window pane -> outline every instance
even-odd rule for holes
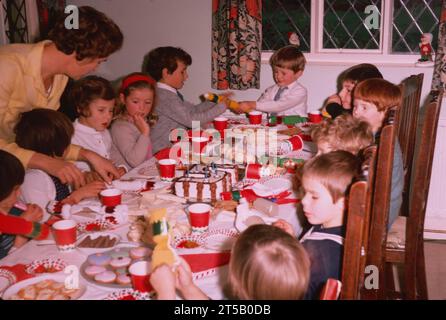
[[[0,1],[0,5],[3,5],[3,9],[5,13],[5,19],[0,23],[4,23],[6,35],[8,37],[9,43],[21,43],[28,42],[27,22],[26,17],[26,13],[25,0],[13,0],[9,1]]]
[[[366,18],[372,14],[371,12],[365,13],[367,7],[372,5],[376,6],[377,18],[381,19],[381,0],[324,0],[324,11],[323,48],[328,49],[380,49],[380,21],[377,22],[378,27],[369,29],[366,26]]]
[[[309,52],[310,48],[311,13],[311,0],[263,0],[262,19],[262,31],[263,35],[262,46],[262,50],[276,50],[284,46],[289,44],[288,39],[288,32],[295,32],[299,35],[300,41],[300,49],[305,52]]]
[[[393,52],[404,53],[419,53],[419,47],[420,37],[422,33],[433,33],[433,39],[432,44],[435,49],[438,41],[438,25],[442,2],[441,0],[394,0],[393,26],[392,43],[392,48]]]

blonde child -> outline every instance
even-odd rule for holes
[[[343,114],[334,119],[327,119],[314,128],[311,133],[312,140],[317,145],[318,155],[332,151],[341,150],[347,151],[355,155],[358,155],[359,151],[367,147],[373,143],[374,139],[372,129],[368,123],[355,118],[349,114]]]
[[[47,238],[49,231],[48,225],[36,223],[43,217],[43,212],[41,208],[33,204],[29,204],[25,210],[20,210],[19,217],[11,214],[20,194],[20,187],[24,180],[25,170],[20,161],[14,156],[0,149],[0,243],[0,260],[12,250],[21,246],[31,238],[39,240]]]
[[[302,173],[302,184],[305,194],[302,199],[303,211],[308,221],[312,226],[310,230],[304,234],[300,241],[310,257],[311,266],[310,280],[306,299],[318,299],[321,289],[329,278],[340,279],[342,270],[344,226],[344,215],[346,207],[346,196],[355,176],[359,173],[360,165],[359,159],[348,151],[335,151],[317,156],[305,163]],[[279,220],[273,224],[287,231],[290,235],[294,234],[292,226],[283,220]]]
[[[239,106],[243,111],[248,112],[254,109],[274,115],[294,115],[307,116],[307,89],[298,82],[304,71],[306,60],[304,56],[296,46],[290,45],[280,49],[274,53],[270,59],[270,64],[273,70],[273,77],[276,84],[266,89],[257,101],[248,101],[240,102]]]
[[[73,126],[68,117],[61,113],[53,110],[45,109],[35,109],[21,114],[20,118],[14,129],[17,145],[23,148],[41,153],[51,157],[62,157],[70,145],[72,137],[74,131]],[[95,197],[106,185],[102,182],[96,181],[72,191],[70,186],[61,182],[58,178],[38,169],[27,169],[22,187],[21,201],[25,203],[36,203],[42,208],[46,208],[47,204],[53,200],[61,201],[64,203],[74,204],[88,197]],[[49,216],[45,213],[43,218],[44,222]]]
[[[126,173],[129,168],[126,166],[126,162],[114,145],[108,128],[112,120],[115,103],[115,93],[109,81],[103,78],[96,76],[88,76],[76,82],[70,92],[71,99],[75,106],[78,117],[73,123],[74,133],[71,143],[95,152],[106,159],[110,159],[117,168],[120,176]],[[91,170],[90,166],[85,162],[76,162],[78,168],[85,172]]]
[[[253,225],[240,234],[233,247],[229,267],[229,272],[227,288],[227,298],[245,300],[249,299],[258,300],[294,300],[301,299],[304,295],[308,285],[309,273],[309,260],[305,251],[296,239],[278,228],[268,225]],[[151,282],[158,295],[158,299],[176,299],[176,287],[185,299],[191,300],[204,299],[209,299],[193,282],[190,267],[183,261],[178,270],[177,277],[167,265],[163,265],[154,270],[151,276]]]
[[[152,146],[150,138],[150,127],[148,121],[148,117],[155,103],[156,94],[155,93],[155,83],[153,79],[148,76],[141,73],[133,73],[123,78],[119,95],[119,99],[121,104],[117,114],[117,118],[113,122],[110,130],[112,138],[117,150],[125,161],[127,167],[132,168],[137,166],[146,160],[152,158]]]
[[[379,139],[379,134],[388,110],[393,107],[401,105],[401,91],[398,86],[382,79],[370,79],[362,82],[357,85],[354,91],[354,103],[353,116],[361,120],[368,122],[372,129],[375,139]],[[402,202],[402,193],[404,185],[404,171],[401,148],[396,137],[395,142],[393,165],[392,174],[390,207],[389,214],[388,229],[396,219],[399,213]]]

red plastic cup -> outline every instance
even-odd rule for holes
[[[249,112],[249,120],[250,124],[255,124],[253,125],[261,124],[262,122],[262,112],[256,111],[253,111]]]
[[[202,203],[197,203],[189,206],[188,209],[191,227],[193,232],[203,232],[207,231],[209,224],[210,212],[212,207],[210,205]]]
[[[153,287],[150,283],[151,265],[148,261],[139,261],[130,265],[129,270],[130,275],[133,289],[142,292],[149,292],[153,291]]]
[[[312,111],[308,113],[308,117],[310,122],[313,123],[320,123],[322,120],[322,115],[320,111]]]
[[[301,150],[303,147],[303,138],[298,135],[296,135],[286,140],[291,144],[292,148],[292,152],[293,151]]]
[[[213,123],[216,130],[221,131],[227,129],[228,125],[228,119],[224,117],[218,117],[216,118],[215,118]]]
[[[75,250],[76,244],[75,246],[76,240],[77,232],[76,228],[77,224],[74,220],[62,220],[56,222],[52,225],[54,237],[58,250],[62,252],[67,252]]]
[[[122,191],[118,189],[112,188],[110,189],[106,189],[100,192],[100,196],[101,202],[104,206],[109,207],[114,207],[121,204],[122,200]]]
[[[163,159],[158,162],[159,164],[159,168],[161,180],[168,181],[172,181],[175,176],[176,160],[172,159]]]
[[[192,149],[194,153],[202,153],[206,146],[209,142],[210,138],[205,136],[202,136],[198,137],[193,137],[192,140]]]
[[[260,171],[262,167],[262,165],[260,164],[251,163],[246,166],[246,178],[249,179],[259,179],[261,178],[260,173]]]

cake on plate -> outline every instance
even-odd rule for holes
[[[219,199],[222,192],[228,192],[232,190],[232,185],[236,183],[238,179],[238,169],[236,165],[224,164],[220,164],[204,165],[198,164],[190,167],[189,170],[186,170],[184,176],[175,179],[174,184],[174,193],[179,197],[184,197],[190,201],[205,202],[214,202]]]

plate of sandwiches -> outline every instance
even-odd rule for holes
[[[86,289],[85,282],[81,279],[78,281],[67,281],[69,276],[63,273],[56,274],[47,274],[31,278],[18,282],[6,289],[2,296],[2,300],[77,300],[85,293]]]

